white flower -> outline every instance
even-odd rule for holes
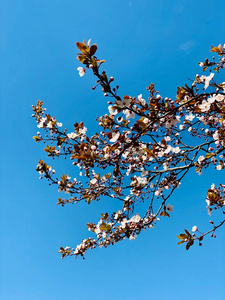
[[[160,151],[157,153],[158,157],[163,157],[164,153],[163,151]],[[166,149],[165,152],[166,154]]]
[[[131,222],[138,223],[141,219],[141,217],[137,214],[133,216],[129,221]]]
[[[120,216],[122,212],[123,211],[118,210],[120,211],[117,211],[114,217],[115,220],[117,220]]]
[[[211,96],[207,99],[210,104],[214,103],[216,99],[215,95],[214,94],[213,96]]]
[[[148,181],[145,177],[135,176],[134,177],[137,181],[137,186],[139,186],[144,187],[148,182]]]
[[[142,97],[142,94],[140,94],[139,96],[138,94],[138,99],[143,106],[147,103],[146,102]]]
[[[95,233],[98,234],[102,233],[101,232],[101,230],[98,225],[95,229]]]
[[[216,166],[217,171],[218,170],[221,170],[222,169],[222,165],[220,164]]]
[[[124,111],[125,116],[126,114],[126,119],[130,119],[130,118],[134,119],[135,117],[135,113],[128,109],[127,109],[125,110]]]
[[[42,118],[37,126],[39,128],[43,128],[44,126],[44,124],[46,120],[46,118]]]
[[[191,113],[188,114],[190,115],[186,115],[185,118],[186,120],[191,121],[196,117]]]
[[[130,235],[129,239],[131,240],[135,240],[136,238],[137,237],[133,234],[131,235]]]
[[[166,207],[166,210],[170,211],[169,212],[173,211],[173,205],[168,204]]]
[[[161,190],[159,189],[155,191],[155,195],[158,196],[160,195]]]
[[[123,101],[124,106],[129,106],[131,103],[132,99],[130,98],[125,98]]]
[[[124,228],[125,228],[127,223],[128,223],[128,220],[124,218],[121,223],[121,227]]]
[[[75,139],[79,136],[74,132],[70,132],[72,133],[68,133],[67,136],[69,139]]]
[[[202,75],[200,78],[200,79],[203,83],[203,80],[205,82],[204,89],[206,90],[208,87],[210,82],[213,78],[215,74],[213,73],[212,73],[208,76]]]
[[[215,144],[219,144],[219,134],[217,130],[216,130],[214,134],[213,135],[213,139],[215,140]]]
[[[167,120],[165,123],[165,127],[168,128],[169,128],[176,125],[179,121],[180,123],[180,116],[176,116],[168,119]]]
[[[166,141],[170,141],[172,139],[168,136],[166,136],[165,139]]]
[[[131,98],[126,98],[123,100],[116,100],[115,103],[118,107],[122,108],[130,105],[132,100]]]
[[[216,190],[216,187],[214,183],[211,184],[211,189],[214,190]]]
[[[108,140],[113,143],[117,141],[120,136],[120,132],[115,133],[117,132],[113,132],[112,134],[112,138]]]
[[[214,97],[215,100],[220,102],[221,101],[225,101],[225,96],[220,94],[219,94],[215,96]]]
[[[166,154],[167,154],[173,149],[171,145],[168,145],[165,151],[163,152]]]
[[[169,165],[168,162],[164,162],[166,163],[163,163],[163,169],[165,170],[169,169]]]
[[[77,68],[77,69],[79,72],[80,77],[84,76],[85,72],[86,72],[84,68],[80,67]]]
[[[129,201],[131,198],[131,196],[126,196],[124,200],[125,201]]]
[[[96,178],[92,178],[94,179],[90,180],[90,184],[95,185],[97,183],[97,179]]]
[[[192,232],[194,232],[198,231],[198,230],[197,226],[193,226],[192,228]]]
[[[79,130],[80,135],[81,134],[86,134],[87,130],[87,128],[85,127],[81,128]]]
[[[143,121],[143,123],[148,124],[149,123],[149,119],[148,118],[144,118]]]
[[[49,123],[48,121],[47,127],[51,129],[52,127],[53,129],[53,125],[51,121]]]
[[[172,151],[173,152],[177,154],[178,153],[182,150],[177,146],[178,147],[173,148]]]
[[[62,127],[63,124],[59,122],[57,122],[57,126],[60,127]]]
[[[110,115],[114,116],[115,115],[118,113],[117,110],[117,109],[110,105],[109,107],[108,105],[108,108]]]
[[[200,164],[205,160],[205,157],[203,156],[199,156],[198,161],[199,165]]]
[[[203,113],[204,112],[209,111],[210,107],[211,107],[211,103],[207,102],[208,101],[203,100],[202,104],[199,105],[199,107]]]

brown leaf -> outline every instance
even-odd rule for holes
[[[88,62],[88,61],[85,55],[81,55],[76,58],[83,64],[87,64]]]
[[[76,44],[78,49],[83,53],[87,53],[88,47],[87,48],[86,43],[77,42]]]
[[[93,44],[90,48],[90,54],[91,56],[94,55],[97,50],[97,44]]]

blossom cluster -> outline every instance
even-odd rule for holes
[[[105,71],[100,72],[100,66],[105,62],[96,58],[97,44],[92,45],[90,41],[76,44],[80,52],[77,59],[86,67],[78,67],[81,78],[90,69],[97,78],[96,85],[93,90],[100,85],[105,97],[109,98],[107,114],[96,118],[101,131],[92,136],[87,136],[87,130],[83,122],[74,124],[74,130],[68,133],[66,129],[62,130],[62,123],[47,114],[42,102],[38,101],[33,107],[34,115],[38,129],[45,131],[45,136],[38,132],[34,138],[36,142],[48,142],[44,150],[52,158],[58,157],[70,158],[73,165],[77,167],[79,177],[73,178],[68,174],[57,177],[54,170],[40,159],[37,169],[39,174],[50,182],[58,187],[58,191],[69,196],[65,198],[59,198],[57,204],[63,206],[67,203],[88,202],[97,201],[104,197],[114,199],[120,206],[117,212],[103,214],[98,223],[87,223],[88,229],[94,236],[83,240],[76,248],[61,247],[59,251],[63,257],[70,255],[83,256],[88,249],[112,245],[127,238],[131,240],[135,239],[143,229],[154,227],[160,216],[170,217],[173,207],[168,201],[175,190],[189,171],[193,170],[200,175],[209,167],[219,171],[225,169],[225,82],[217,83],[214,76],[224,68],[225,46],[212,47],[211,51],[217,53],[219,57],[218,62],[207,60],[199,64],[203,71],[209,70],[209,75],[196,75],[191,85],[182,86],[177,88],[176,99],[164,97],[157,91],[152,82],[147,88],[149,95],[145,97],[141,94],[134,96],[126,95],[122,97],[118,95],[119,86],[113,87],[114,77],[108,77]],[[225,205],[224,198],[224,187],[222,183],[218,189],[213,184],[207,193],[207,208],[210,213],[215,208],[223,211]],[[181,243],[186,242],[189,248],[193,243],[193,235],[187,232],[180,236]],[[147,203],[146,212],[141,216],[138,210],[138,205],[141,201]]]

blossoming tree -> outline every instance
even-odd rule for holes
[[[223,172],[225,161],[225,82],[218,83],[215,78],[215,74],[220,72],[225,66],[225,44],[217,47],[212,46],[210,51],[218,54],[218,60],[213,57],[211,62],[207,59],[199,64],[203,71],[209,71],[209,75],[196,76],[190,85],[178,87],[175,100],[161,96],[152,83],[147,87],[149,94],[148,99],[144,100],[141,94],[136,97],[126,95],[121,97],[118,92],[118,86],[113,87],[114,77],[108,77],[105,71],[100,71],[101,65],[105,62],[96,57],[97,44],[84,43],[77,42],[77,46],[80,52],[77,58],[85,66],[77,68],[81,77],[90,70],[97,79],[96,84],[92,89],[100,86],[104,95],[108,100],[108,114],[97,118],[101,130],[92,136],[87,136],[87,130],[83,122],[74,124],[74,131],[70,133],[62,129],[62,123],[58,122],[55,117],[45,113],[46,109],[42,108],[43,102],[39,101],[33,107],[33,116],[37,122],[37,127],[43,130],[44,135],[39,132],[34,137],[35,142],[48,142],[44,150],[50,157],[69,157],[73,165],[79,168],[81,178],[77,179],[65,174],[57,178],[54,169],[42,160],[36,166],[41,178],[45,178],[52,184],[57,186],[59,192],[63,192],[69,196],[59,198],[57,204],[62,206],[71,203],[99,201],[103,197],[108,197],[119,200],[118,211],[102,213],[98,224],[88,223],[87,227],[92,236],[82,240],[81,244],[75,248],[67,247],[59,247],[63,258],[67,256],[83,256],[88,249],[112,245],[127,238],[131,240],[136,238],[141,231],[155,226],[161,216],[169,217],[173,207],[168,202],[173,193],[187,173],[192,169],[200,175],[205,169],[211,166],[217,171]],[[212,227],[206,232],[200,232],[195,224],[190,231],[186,230],[178,236],[178,244],[185,243],[187,251],[197,240],[200,246],[205,235],[215,236],[215,230],[225,223],[224,217],[218,225],[210,221]],[[220,210],[224,215],[225,197],[225,186],[222,182],[217,187],[213,183],[206,193],[206,205],[209,215],[214,210]],[[138,214],[138,206],[139,202],[146,202],[147,208],[143,215]]]

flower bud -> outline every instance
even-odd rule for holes
[[[197,226],[193,226],[192,228],[192,232],[194,232],[198,231],[198,230]]]

